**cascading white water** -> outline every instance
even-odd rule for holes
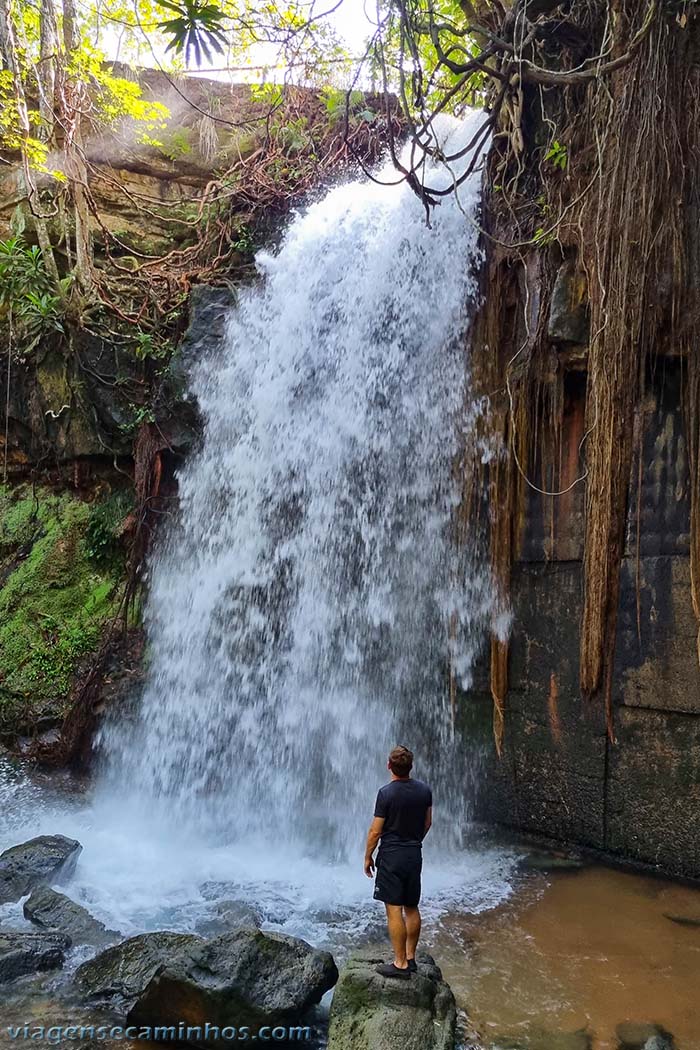
[[[447,681],[448,649],[453,668],[468,682],[476,645],[492,611],[488,576],[476,542],[467,552],[452,542],[451,520],[458,496],[453,470],[454,455],[471,435],[477,407],[469,397],[467,335],[476,296],[478,172],[434,211],[429,229],[421,203],[406,185],[381,186],[367,180],[336,188],[292,223],[277,254],[258,257],[261,281],[241,295],[223,348],[202,346],[191,380],[205,420],[204,441],[180,474],[181,510],[152,557],[148,609],[150,667],[145,695],[131,722],[122,708],[102,736],[105,769],[94,791],[82,796],[61,780],[35,783],[0,760],[0,849],[41,832],[73,835],[85,846],[69,891],[110,927],[130,934],[146,929],[204,929],[222,898],[248,899],[263,910],[266,925],[334,947],[355,941],[376,924],[377,908],[362,869],[364,835],[390,744],[407,742],[417,753],[417,771],[434,785],[435,825],[426,845],[425,916],[491,907],[510,893],[511,856],[481,847],[452,852],[468,815],[470,769],[464,741],[451,739]],[[441,126],[445,149],[458,153],[476,129],[471,120]],[[458,171],[426,165],[426,184],[447,186]],[[378,177],[396,183],[391,166]]]
[[[160,804],[171,815],[235,837],[260,829],[270,841],[292,840],[328,857],[356,851],[376,788],[385,778],[385,754],[397,740],[415,747],[419,771],[453,800],[452,829],[459,827],[467,793],[450,743],[447,680],[449,625],[460,622],[459,651],[453,652],[463,678],[469,675],[476,639],[490,608],[489,576],[455,549],[450,524],[458,494],[452,464],[475,412],[468,406],[466,337],[476,293],[477,231],[480,179],[478,171],[426,219],[422,204],[406,184],[386,186],[365,180],[336,188],[292,222],[277,254],[259,254],[260,284],[243,292],[230,318],[223,351],[203,347],[190,379],[205,422],[203,445],[180,472],[180,516],[153,558],[147,616],[153,661],[136,725],[114,727],[106,737],[110,775],[149,806]],[[474,122],[442,124],[447,152],[457,153],[474,133]],[[425,166],[425,184],[447,187],[455,174],[435,162]]]

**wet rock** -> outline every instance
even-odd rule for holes
[[[194,935],[163,931],[139,935],[107,949],[80,966],[75,973],[75,983],[84,996],[90,1000],[107,1004],[124,1013],[128,1011],[147,986],[155,973],[190,950],[203,944],[202,939]]]
[[[590,320],[586,278],[582,271],[577,268],[574,258],[563,262],[557,274],[552,295],[548,328],[548,335],[553,341],[580,346],[587,346],[590,336]]]
[[[700,915],[687,915],[664,913],[664,917],[677,924],[682,926],[700,928]]]
[[[237,883],[218,880],[207,880],[199,886],[200,893],[205,900],[209,900],[238,899],[237,894],[241,893],[241,885]]]
[[[60,835],[54,836],[40,836],[6,850],[0,855],[0,904],[17,901],[38,885],[69,878],[73,872],[82,848],[79,842]]]
[[[186,382],[189,368],[198,357],[203,347],[211,348],[212,342],[221,343],[225,337],[227,320],[236,302],[235,292],[229,288],[201,284],[191,287],[188,301],[189,317],[189,324],[170,366],[170,373]]]
[[[660,1026],[652,1023],[634,1022],[624,1022],[615,1027],[619,1050],[673,1050],[674,1042],[672,1035]]]
[[[453,1050],[455,1042],[456,1008],[453,994],[432,958],[427,955],[418,955],[419,970],[406,981],[383,978],[375,972],[376,965],[385,960],[375,951],[366,950],[354,954],[343,969],[332,1001],[329,1025],[328,1050]]]
[[[103,946],[118,939],[120,934],[109,929],[102,923],[96,919],[83,907],[64,895],[47,886],[43,885],[34,889],[24,905],[23,909],[25,918],[45,930],[53,930],[69,935],[73,943]]]
[[[303,1021],[308,1012],[336,982],[338,973],[330,953],[315,950],[304,941],[277,934],[266,934],[254,929],[241,929],[209,941],[171,961],[154,973],[150,982],[129,1013],[129,1021],[134,1024],[167,1026],[177,1024],[185,1017],[190,1026],[251,1027],[297,1024]],[[201,1041],[203,1046],[212,1046],[212,1038]]]
[[[240,927],[259,928],[264,920],[263,912],[257,906],[241,900],[222,900],[215,906],[215,915],[198,925],[198,932],[208,936],[216,936]]]
[[[59,933],[12,931],[0,931],[0,983],[5,983],[18,977],[42,971],[59,968],[63,964],[66,950],[71,946],[71,938]]]
[[[540,1029],[529,1029],[525,1034],[514,1036],[497,1036],[492,1039],[492,1045],[500,1050],[592,1050],[593,1043],[591,1035],[585,1029],[569,1033],[548,1031]]]
[[[285,922],[293,910],[293,902],[282,895],[274,896],[267,894],[264,902],[249,903],[241,894],[245,892],[245,888],[239,883],[217,880],[208,880],[200,885],[199,889],[203,898],[208,901],[220,901],[223,907],[229,901],[234,901],[238,904],[250,906],[261,917],[261,921],[280,924]]]
[[[574,853],[556,852],[543,852],[530,853],[521,859],[518,864],[519,869],[523,871],[533,871],[547,873],[554,871],[572,871],[579,870],[585,866],[585,862],[582,857]]]

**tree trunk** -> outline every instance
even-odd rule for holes
[[[70,182],[74,212],[75,234],[75,274],[77,282],[85,292],[93,285],[93,247],[90,220],[88,177],[81,127],[81,114],[87,91],[86,84],[76,77],[65,83],[63,95],[66,133],[64,148],[66,173]],[[74,0],[63,0],[63,34],[66,62],[68,67],[80,48],[81,38],[77,9]]]
[[[4,66],[13,74],[13,84],[19,131],[25,143],[29,139],[31,130],[20,64],[17,54],[14,28],[7,0],[0,0],[0,48]],[[25,144],[21,148],[24,189],[46,268],[57,288],[59,287],[59,276],[45,218],[42,214],[36,184],[33,177]]]
[[[56,102],[56,66],[58,54],[58,35],[55,10],[53,0],[41,0],[40,25],[40,59],[38,67],[39,93],[39,109],[42,121],[41,137],[43,141],[51,144],[54,140],[55,108]]]

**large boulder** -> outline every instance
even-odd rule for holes
[[[66,896],[45,885],[40,885],[33,890],[23,907],[24,916],[35,925],[45,930],[55,930],[69,935],[74,944],[84,944],[96,946],[103,946],[118,939],[120,934],[110,930],[102,923],[96,919],[84,908]]]
[[[187,952],[203,944],[202,939],[194,935],[164,931],[138,935],[107,949],[78,967],[75,974],[75,983],[86,999],[110,1006],[125,1015],[148,985],[155,973]]]
[[[63,965],[66,950],[71,946],[70,937],[57,933],[13,931],[1,931],[0,936],[0,984],[24,975],[57,968]]]
[[[417,957],[418,971],[407,980],[384,978],[376,973],[375,966],[384,960],[374,951],[362,951],[354,954],[343,969],[332,1001],[329,1025],[328,1050],[455,1050],[456,1008],[453,994],[434,961],[428,954]]]
[[[59,835],[53,836],[40,836],[6,850],[0,856],[0,904],[15,902],[27,894],[37,885],[68,879],[73,872],[82,848],[78,841]]]
[[[264,933],[254,928],[236,930],[209,941],[158,970],[129,1013],[129,1022],[144,1025],[171,1026],[186,1018],[188,1025],[257,1030],[261,1026],[294,1025],[304,1020],[309,1011],[336,982],[339,973],[330,953],[316,950],[304,941],[279,934]],[[209,1038],[201,1041],[201,1045],[210,1047],[213,1041]],[[190,1037],[189,1041],[199,1044],[199,1039]]]

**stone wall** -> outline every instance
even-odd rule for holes
[[[588,703],[581,698],[578,681],[579,636],[582,602],[583,485],[553,501],[532,492],[527,510],[522,554],[512,576],[513,623],[503,758],[488,760],[478,814],[524,831],[600,849],[619,857],[655,865],[674,875],[700,877],[700,676],[696,622],[691,604],[688,549],[689,509],[688,464],[682,410],[682,367],[679,359],[663,358],[650,375],[641,446],[632,472],[625,558],[623,562],[614,684],[615,742],[608,741],[602,700]],[[571,450],[562,488],[577,476],[584,390],[572,382],[565,422],[565,449]],[[464,698],[464,704],[482,710],[485,726],[490,700],[485,688]]]

